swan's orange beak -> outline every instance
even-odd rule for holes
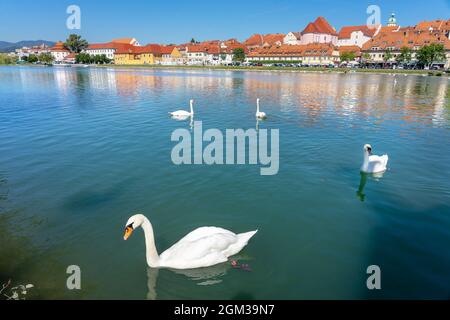
[[[129,227],[126,227],[124,236],[124,240],[127,240],[131,235],[133,231],[133,228]]]

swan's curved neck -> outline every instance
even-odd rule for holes
[[[190,105],[190,113],[193,114],[194,114],[193,107],[193,103],[191,100]]]
[[[143,231],[144,229],[146,248],[146,259],[149,266],[155,268],[159,266],[160,259],[155,245],[154,235],[153,228],[150,222],[146,217],[142,225]]]
[[[261,112],[260,111],[260,104],[258,99],[257,101],[257,113]]]

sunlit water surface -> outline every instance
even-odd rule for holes
[[[0,77],[0,282],[34,283],[33,298],[196,299],[283,299],[450,298],[450,93],[448,77],[433,77],[367,74],[190,71],[1,67]],[[255,128],[255,101],[258,96],[269,119],[258,124],[260,129],[280,129],[280,170],[276,176],[260,176],[260,166],[175,166],[171,161],[171,133],[178,128],[190,128],[189,122],[173,121],[167,112],[187,108],[189,99],[195,98],[196,120],[203,122],[203,129]],[[160,253],[196,227],[213,225],[239,232],[260,230],[238,257],[239,261],[250,265],[252,272],[232,268],[228,263],[209,268],[189,271],[151,270],[146,268],[143,232],[137,231],[128,242],[122,240],[124,225],[130,215],[138,212],[147,215],[155,227],[157,247]],[[389,169],[382,177],[362,176],[359,171],[364,143],[371,143],[376,154],[389,153]],[[73,292],[66,290],[66,267],[77,264],[82,270],[82,290]],[[368,265],[380,265],[382,273],[382,291],[368,291],[366,285]]]

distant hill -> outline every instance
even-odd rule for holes
[[[23,40],[25,41],[21,41],[14,43],[12,42],[0,41],[0,52],[11,52],[15,50],[16,49],[24,47],[30,47],[45,44],[51,47],[55,45],[55,42],[43,40]]]

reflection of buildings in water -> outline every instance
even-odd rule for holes
[[[157,89],[162,87],[161,81],[161,77],[152,75],[144,74],[140,74],[128,72],[118,71],[115,76],[117,93],[121,96],[137,96],[141,91],[150,90],[157,92]]]
[[[68,94],[69,91],[73,83],[77,84],[77,73],[72,70],[72,69],[64,67],[54,67],[54,73],[53,71],[54,76],[54,80],[58,89],[60,93]]]
[[[439,82],[437,93],[435,97],[433,107],[434,105],[434,111],[432,117],[432,123],[437,126],[445,125],[449,119],[448,110],[449,102],[447,99],[448,92],[447,91],[448,83],[447,79],[441,79],[440,84]]]
[[[52,68],[48,67],[20,67],[19,70],[20,81],[24,89],[31,89],[29,88],[35,89],[37,83],[40,87],[42,86],[49,87],[53,87],[54,83],[53,82],[54,77],[52,73]]]
[[[116,91],[116,72],[113,70],[101,70],[94,68],[89,68],[89,73],[90,87],[94,89],[101,90]]]

